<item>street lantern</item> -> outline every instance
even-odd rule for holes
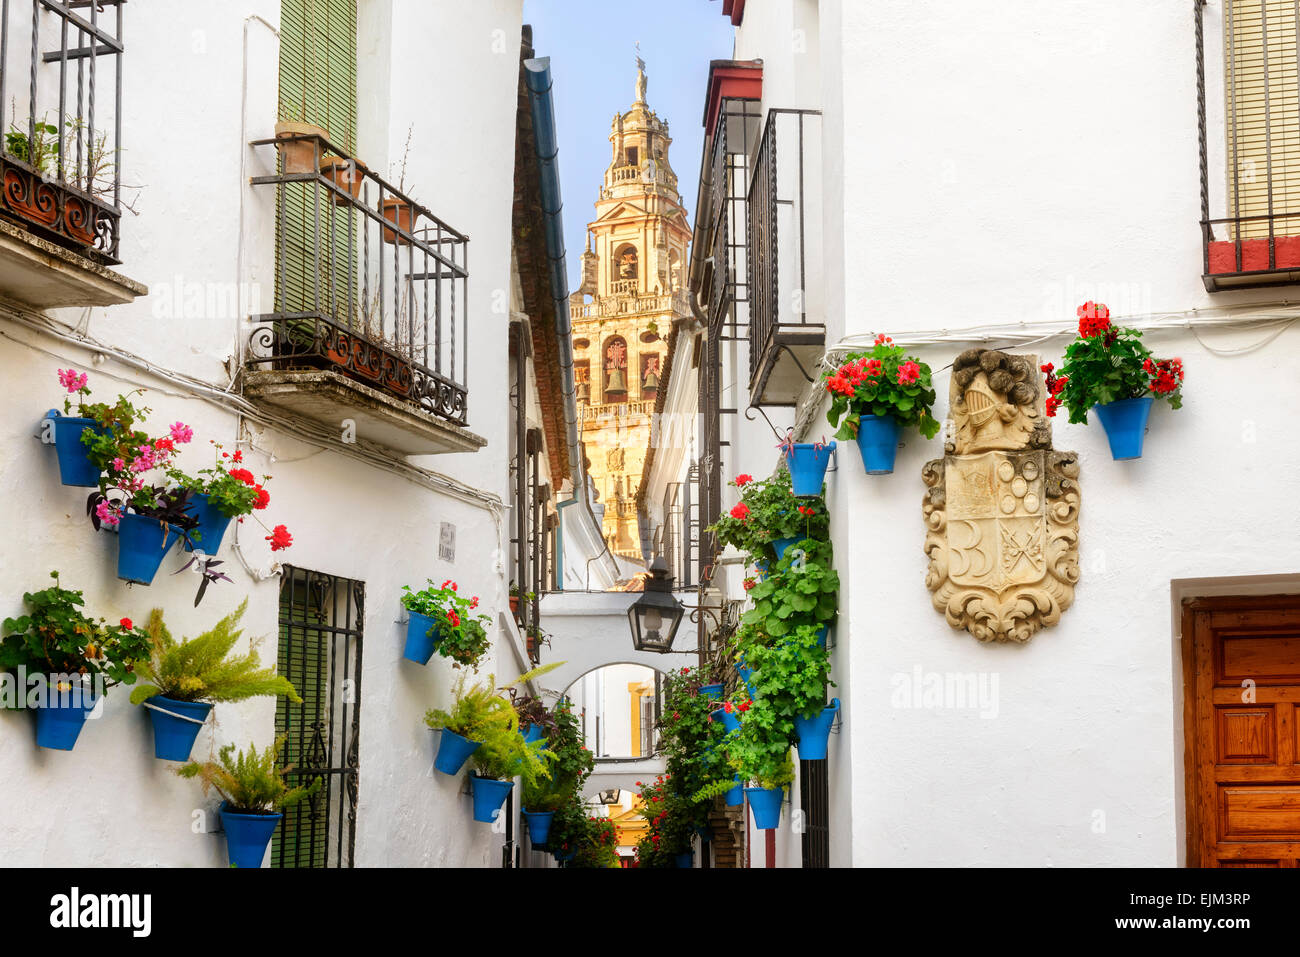
[[[627,610],[635,650],[666,653],[671,651],[674,638],[684,613],[684,608],[672,595],[672,580],[668,574],[667,564],[661,556],[657,556],[651,564],[651,577],[645,581],[643,595]]]
[[[601,804],[611,806],[621,804],[621,789],[616,787],[614,788],[599,790],[598,797]]]

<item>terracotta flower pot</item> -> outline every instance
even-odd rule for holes
[[[320,163],[321,173],[337,187],[350,195],[353,200],[357,200],[360,196],[366,166],[362,162],[336,156],[322,157]],[[331,192],[329,198],[335,206],[349,206],[348,199]]]
[[[395,198],[386,198],[381,204],[384,217],[401,229],[409,233],[412,229],[414,214],[413,206],[407,201]],[[386,243],[401,245],[410,245],[410,241],[404,237],[399,236],[395,230],[384,228],[383,233],[383,239]]]
[[[297,174],[316,172],[321,150],[320,142],[312,140],[298,140],[290,142],[278,144],[284,174]],[[275,134],[277,138],[301,135],[325,137],[325,131],[316,125],[304,123],[281,121],[275,125]]]

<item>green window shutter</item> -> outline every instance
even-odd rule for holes
[[[278,113],[280,120],[311,123],[324,129],[329,141],[355,156],[357,109],[356,82],[356,0],[282,0],[281,10]],[[339,208],[330,203],[324,188],[312,183],[284,185],[277,210],[277,257],[276,268],[277,312],[322,312],[346,323],[352,311],[348,298],[348,278],[355,270],[356,215],[350,207]]]

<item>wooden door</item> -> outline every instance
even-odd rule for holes
[[[1300,596],[1197,598],[1183,604],[1184,709],[1189,867],[1298,867],[1300,854]]]

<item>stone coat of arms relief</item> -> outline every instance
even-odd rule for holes
[[[944,458],[930,461],[921,470],[927,490],[922,503],[927,532],[924,546],[929,559],[926,583],[935,606],[953,628],[965,629],[979,641],[1027,641],[1041,628],[1056,624],[1072,602],[1078,575],[1079,468],[1076,453],[1053,450],[1036,357],[971,348],[954,361],[950,392],[950,425]]]

